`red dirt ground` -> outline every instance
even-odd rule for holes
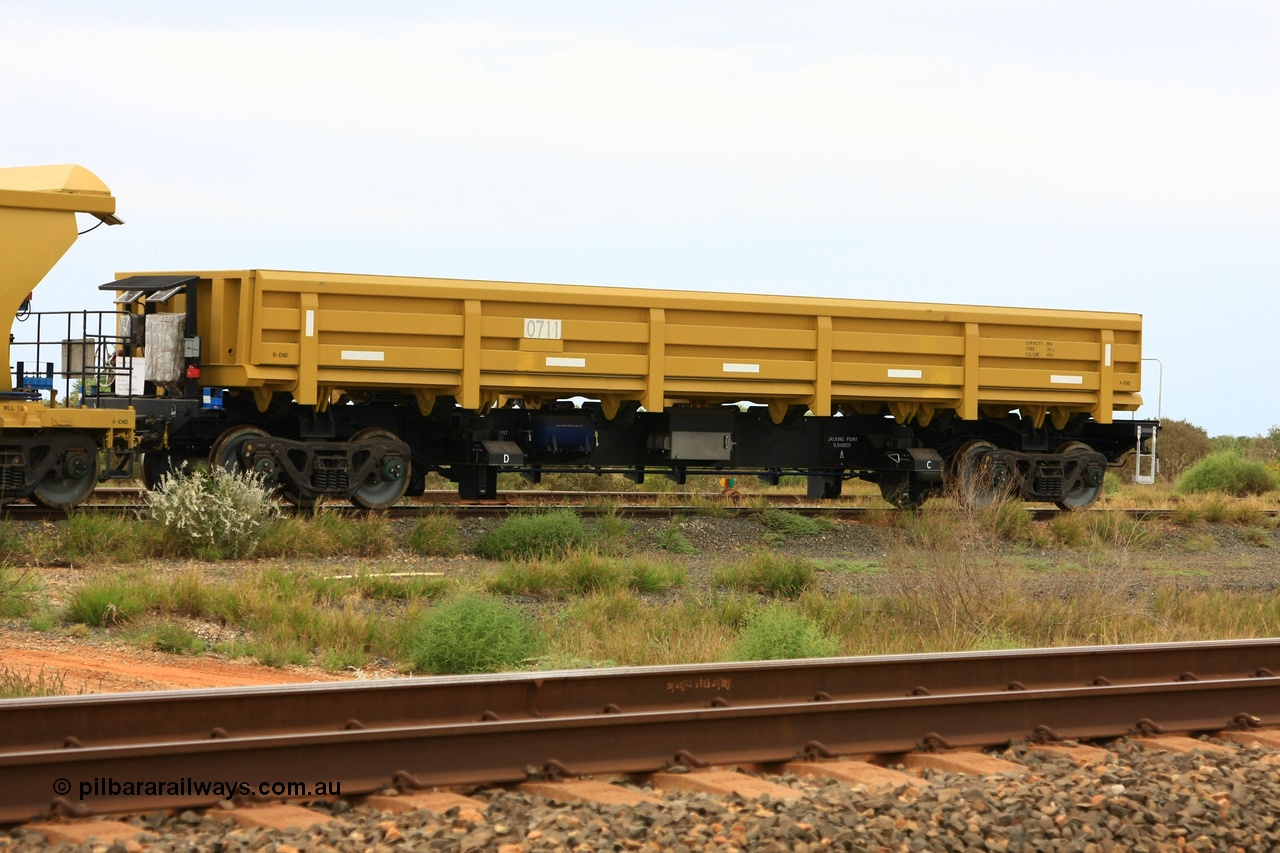
[[[61,676],[67,694],[267,685],[346,680],[343,676],[312,668],[274,668],[236,660],[225,660],[204,656],[187,657],[140,650],[125,645],[55,636],[27,631],[0,629],[0,666],[36,678],[43,669],[46,679]]]

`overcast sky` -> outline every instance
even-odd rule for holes
[[[1280,4],[1272,2],[884,2],[382,2],[0,2],[0,166],[80,162],[111,186],[126,225],[85,235],[38,290],[36,310],[110,306],[93,289],[119,271],[259,267],[1139,312],[1145,316],[1145,354],[1163,362],[1163,416],[1193,421],[1213,434],[1255,435],[1280,422],[1280,295]],[[1145,416],[1155,416],[1160,375],[1152,363],[1144,378]]]

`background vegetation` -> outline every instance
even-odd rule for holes
[[[1217,554],[1228,539],[1237,551],[1280,544],[1276,528],[1279,429],[1252,439],[1210,439],[1194,425],[1174,421],[1161,436],[1162,477],[1155,488],[1136,487],[1109,473],[1105,506],[1170,506],[1173,515],[1157,524],[1120,513],[1073,513],[1037,523],[1015,502],[967,510],[948,498],[930,501],[921,512],[874,511],[855,526],[769,507],[736,528],[753,538],[729,558],[694,533],[733,510],[734,503],[689,496],[689,513],[645,532],[606,505],[588,520],[572,511],[529,512],[464,530],[455,517],[433,511],[399,523],[381,515],[278,515],[268,508],[244,543],[187,535],[186,525],[81,512],[62,524],[0,522],[0,618],[41,631],[109,634],[145,648],[177,654],[215,653],[270,664],[438,673],[665,663],[1269,636],[1280,618],[1280,592],[1187,588],[1176,579],[1190,572],[1188,555]],[[852,559],[815,548],[825,537],[870,528],[886,543],[875,559]],[[0,695],[24,695],[68,690],[56,673],[1,672]],[[77,573],[70,588],[47,589],[40,566],[69,566]],[[852,486],[854,502],[875,502],[874,489]],[[750,494],[734,496],[740,506],[753,506]],[[860,576],[877,578],[874,585],[849,582]]]

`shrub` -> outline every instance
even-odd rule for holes
[[[514,515],[504,520],[499,526],[476,542],[474,548],[478,555],[489,559],[548,558],[562,557],[570,551],[583,546],[588,539],[579,515],[569,510],[555,510],[542,513]]]
[[[1185,493],[1219,492],[1239,497],[1274,490],[1277,486],[1277,477],[1261,463],[1247,460],[1235,451],[1221,451],[1206,456],[1184,473],[1177,483],[1177,491]]]
[[[825,634],[817,622],[799,612],[795,608],[775,603],[758,610],[744,625],[731,651],[731,660],[780,660],[800,658],[827,657],[835,655],[838,647],[836,640]]]
[[[466,596],[439,604],[425,616],[410,645],[410,660],[416,670],[437,674],[497,672],[515,668],[535,655],[537,645],[534,630],[530,622],[521,612],[494,599]]]
[[[460,548],[460,544],[456,519],[443,513],[433,512],[418,519],[408,536],[408,547],[413,553],[423,556],[435,556],[446,557],[458,555]]]
[[[276,517],[278,511],[270,490],[259,477],[251,473],[232,473],[216,466],[211,470],[200,469],[189,472],[163,475],[158,491],[148,493],[152,516],[168,533],[170,542],[190,554],[203,557],[244,558],[253,553],[268,524]]]
[[[1162,420],[1160,427],[1157,443],[1160,471],[1164,478],[1175,481],[1186,471],[1211,452],[1213,448],[1211,440],[1205,430],[1186,421],[1176,420]]]

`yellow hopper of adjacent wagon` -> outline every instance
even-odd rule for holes
[[[69,165],[0,168],[0,312],[0,316],[13,317],[33,290],[78,238],[76,212],[91,214],[108,224],[123,224],[115,215],[115,199],[105,184],[94,174],[81,166]],[[9,364],[9,342],[7,336],[0,336],[0,363]],[[0,392],[13,390],[12,376],[7,370],[0,382]]]
[[[89,495],[99,480],[101,451],[108,451],[108,476],[127,476],[134,439],[135,415],[131,409],[110,409],[81,406],[70,408],[40,399],[40,391],[26,384],[15,389],[14,375],[7,366],[0,381],[0,493],[0,504],[25,496],[47,507],[64,508],[76,505]],[[115,200],[107,186],[93,173],[75,164],[0,169],[0,312],[11,319],[23,311],[30,294],[78,237],[76,213],[88,213],[108,224],[122,224],[115,214]],[[10,365],[11,335],[0,334],[0,363]]]

